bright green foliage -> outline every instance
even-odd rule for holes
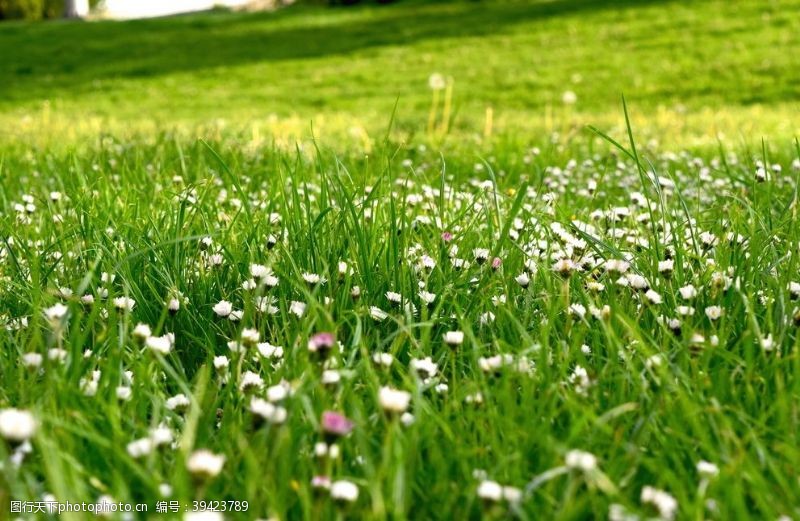
[[[607,129],[620,125],[619,100],[623,92],[631,103],[633,120],[646,136],[668,145],[716,145],[718,137],[733,145],[763,137],[791,140],[798,132],[796,120],[786,116],[797,111],[800,94],[800,4],[795,0],[708,0],[693,2],[559,0],[541,1],[399,3],[334,9],[299,5],[271,13],[248,14],[220,12],[147,21],[82,23],[12,24],[0,26],[0,49],[14,49],[0,60],[0,119],[4,134],[28,142],[56,136],[59,143],[81,141],[100,132],[147,134],[162,128],[177,128],[195,136],[196,127],[224,126],[224,130],[284,138],[308,139],[312,122],[317,136],[341,142],[344,148],[362,145],[364,138],[381,139],[396,102],[396,137],[412,141],[422,137],[432,102],[427,78],[435,72],[453,79],[453,106],[450,142],[484,139],[488,107],[493,111],[492,134],[539,136],[554,132],[573,137],[588,123]],[[575,105],[565,105],[561,99],[567,90],[578,95]]]
[[[380,149],[368,158],[285,152],[228,141],[210,147],[161,138],[155,146],[105,139],[102,148],[72,156],[44,153],[11,156],[3,163],[2,302],[7,327],[0,341],[0,406],[30,409],[42,424],[20,469],[6,466],[0,482],[11,498],[33,500],[50,491],[63,501],[96,501],[101,494],[155,508],[161,483],[173,488],[166,497],[190,506],[193,500],[248,500],[249,512],[228,517],[333,518],[337,508],[326,493],[311,489],[312,476],[323,474],[357,483],[360,499],[342,511],[359,519],[457,519],[511,515],[531,519],[590,519],[621,510],[648,516],[655,510],[640,497],[649,485],[675,498],[678,518],[769,519],[798,512],[798,432],[798,268],[797,178],[800,167],[793,154],[741,151],[735,156],[660,155],[641,149],[641,161],[597,147],[598,154],[506,147],[492,150],[486,162],[466,152],[445,164],[434,151]],[[340,411],[355,422],[353,434],[337,442],[342,454],[331,461],[314,456],[324,410]],[[259,427],[250,402],[285,381],[290,388],[284,424]],[[186,459],[198,447],[226,456],[222,474],[202,486],[188,476]],[[411,392],[412,425],[382,411],[378,396],[381,385]],[[168,427],[179,444],[138,457],[129,445],[160,425]],[[526,490],[519,502],[484,503],[476,494],[483,479]],[[325,364],[307,348],[312,335],[331,331],[341,343]],[[175,333],[168,355],[159,354],[134,336],[137,323],[148,324],[154,337]],[[596,456],[597,468],[567,469],[576,449]],[[253,264],[265,265],[277,279],[275,288],[253,282]],[[232,350],[248,328],[269,345]],[[166,399],[182,392],[192,404],[187,412],[168,411]],[[214,309],[223,299],[242,312],[238,322],[217,315]],[[265,387],[240,390],[247,370],[260,375]],[[372,361],[377,353],[392,353],[395,362],[387,370]],[[462,331],[463,343],[452,347],[443,340],[447,331]],[[69,308],[64,318],[45,318],[59,302]],[[116,309],[122,296],[136,301],[130,313]],[[715,477],[697,471],[703,459],[719,471]],[[228,369],[214,369],[215,355],[230,358]],[[180,311],[170,315],[168,302],[180,298]],[[631,264],[626,270],[605,263],[623,259]],[[763,183],[757,162],[767,157]],[[678,291],[693,283],[697,296]],[[428,305],[421,290],[435,295]]]
[[[42,0],[0,0],[0,18],[16,19],[37,20],[42,18],[45,13],[45,2]]]
[[[544,1],[410,3],[335,9],[301,5],[266,14],[214,13],[121,23],[9,23],[0,27],[0,519],[7,518],[11,500],[93,502],[103,499],[148,505],[147,519],[185,519],[155,513],[157,501],[247,501],[247,513],[227,512],[224,519],[649,519],[770,520],[800,517],[800,257],[800,151],[794,138],[799,79],[797,1]],[[321,427],[324,411],[335,411],[352,420],[352,432],[335,440]],[[219,474],[201,479],[197,472],[199,448],[224,457]],[[635,125],[618,105],[624,91]],[[347,481],[327,490],[320,476]],[[353,492],[359,495],[349,504],[331,495]],[[89,516],[74,512],[59,519],[81,521]]]

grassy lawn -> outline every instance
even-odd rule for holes
[[[556,0],[544,2],[407,2],[395,6],[336,9],[294,7],[270,14],[203,14],[146,21],[87,23],[5,24],[0,30],[0,48],[10,50],[0,62],[0,123],[8,139],[52,136],[75,141],[102,130],[116,134],[150,133],[166,128],[211,132],[224,125],[227,132],[279,138],[288,142],[309,137],[312,121],[318,136],[356,146],[383,136],[396,102],[397,138],[410,141],[424,137],[431,99],[427,78],[435,72],[453,79],[452,142],[486,134],[486,111],[492,109],[492,134],[545,136],[553,131],[572,136],[588,123],[610,130],[621,126],[620,95],[626,94],[635,124],[666,146],[715,145],[719,136],[731,143],[793,139],[798,124],[786,115],[797,110],[800,88],[800,20],[795,15],[800,5],[796,0],[672,2],[640,1]],[[566,107],[561,99],[567,90],[577,94],[576,104]]]
[[[111,514],[112,519],[184,520],[321,519],[544,519],[679,520],[800,519],[800,220],[800,147],[795,141],[800,72],[798,2],[403,2],[390,6],[331,9],[298,6],[267,14],[208,13],[146,22],[0,24],[0,519],[94,519],[84,511],[51,516],[11,512],[18,501],[146,505],[148,513]],[[430,89],[431,74],[443,74],[444,90]],[[631,124],[619,102],[624,91]]]

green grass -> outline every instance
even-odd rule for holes
[[[247,501],[247,512],[227,512],[224,519],[772,519],[800,517],[800,357],[800,228],[797,215],[800,154],[791,117],[798,91],[796,2],[553,2],[424,2],[334,10],[299,6],[268,14],[209,13],[151,21],[0,25],[0,89],[0,520],[13,518],[11,501],[97,502],[100,497],[148,506],[149,514],[134,519],[182,519],[195,501]],[[353,421],[353,432],[337,440],[338,456],[316,456],[324,411],[337,411]],[[311,484],[315,475],[355,483],[359,499],[344,505]],[[193,477],[186,464],[199,448],[225,457],[219,476]],[[9,407],[30,412],[38,426],[26,445],[13,440]],[[265,426],[251,410],[252,399],[269,397],[286,410],[285,422]],[[385,411],[379,398],[382,386],[409,392],[408,417]],[[309,340],[327,331],[339,342],[326,359],[308,350]],[[492,481],[519,491],[517,501],[481,499]],[[174,442],[137,455],[157,427],[169,430]],[[249,283],[253,264],[267,266],[278,280],[274,287]],[[267,345],[230,349],[255,330],[259,340],[282,348],[282,355],[266,358]],[[434,71],[451,77],[452,96],[427,86]],[[169,352],[157,352],[135,335],[141,323]],[[242,314],[238,320],[218,316],[214,308],[224,299]],[[178,501],[180,513],[155,514],[157,501]],[[187,411],[170,410],[168,400],[181,393],[190,401]],[[260,376],[264,387],[242,390],[247,371]],[[429,357],[436,370],[425,376],[414,364]],[[623,276],[605,262],[622,259],[630,265]],[[446,332],[463,332],[463,344],[447,345]],[[116,310],[115,298],[135,300],[131,311]],[[393,355],[388,369],[373,361],[381,353]],[[273,396],[281,382],[292,392],[280,401]],[[565,91],[575,91],[577,104],[562,103]],[[229,359],[227,370],[214,369],[220,355]],[[88,519],[84,513],[69,513],[65,521]]]
[[[212,13],[146,21],[86,23],[4,24],[0,29],[0,48],[11,50],[0,63],[0,119],[6,139],[27,140],[55,136],[57,142],[79,142],[98,131],[146,135],[163,128],[179,128],[191,135],[216,132],[224,120],[226,132],[242,132],[258,141],[308,139],[312,121],[318,137],[335,139],[348,148],[381,138],[397,101],[397,138],[412,141],[423,138],[431,100],[427,77],[437,72],[453,79],[454,105],[450,135],[457,142],[485,135],[487,107],[493,110],[492,133],[543,136],[555,131],[572,136],[588,123],[607,129],[620,125],[619,98],[624,92],[633,108],[632,117],[645,134],[669,146],[714,145],[720,136],[729,142],[792,139],[799,129],[786,115],[796,110],[800,81],[800,23],[794,14],[800,5],[795,0],[671,2],[644,1],[554,0],[550,1],[400,3],[393,6],[334,9],[301,6],[264,14]],[[577,93],[577,104],[565,108],[561,100],[565,90]]]
[[[764,184],[754,182],[759,150],[721,157],[643,155],[641,159],[605,153],[568,164],[567,156],[506,148],[483,164],[456,160],[446,166],[435,153],[381,148],[370,158],[335,158],[328,152],[293,155],[273,149],[212,148],[161,139],[155,146],[114,144],[80,156],[51,153],[12,157],[3,167],[3,306],[9,326],[27,316],[27,326],[2,334],[0,404],[31,410],[41,424],[31,450],[19,468],[4,462],[0,500],[36,500],[49,492],[62,501],[93,502],[103,493],[123,502],[146,502],[153,513],[162,483],[173,489],[165,498],[191,507],[193,500],[247,500],[249,511],[228,518],[462,519],[471,518],[585,519],[605,516],[613,504],[647,517],[655,511],[639,499],[644,486],[658,487],[677,499],[679,519],[770,519],[798,513],[798,355],[797,308],[788,286],[798,279],[797,164],[779,150],[783,171]],[[289,416],[285,424],[258,428],[249,409],[250,395],[237,388],[246,370],[260,374],[268,387],[286,380],[294,391],[283,403]],[[323,410],[341,411],[355,422],[353,434],[339,441],[341,456],[330,461],[313,456]],[[309,484],[318,473],[354,481],[361,491],[357,502],[341,509]],[[279,361],[231,352],[228,345],[245,328],[257,328],[261,339],[285,349]],[[190,479],[185,458],[199,447],[226,456],[222,475],[202,483]],[[664,300],[653,304],[642,290],[620,286],[602,262],[624,257]],[[377,398],[380,385],[411,391],[412,426],[382,412]],[[125,449],[161,423],[171,428],[179,444],[136,459]],[[483,478],[528,491],[517,505],[483,503],[475,493]],[[175,333],[174,349],[165,357],[141,346],[131,334],[136,323],[150,324],[153,335]],[[323,364],[306,347],[311,334],[332,331],[343,346]],[[267,264],[280,280],[275,289],[243,289],[251,263]],[[564,469],[565,455],[576,448],[597,456],[599,473]],[[479,360],[498,353],[528,365],[522,373],[512,365],[485,373]],[[427,384],[410,368],[410,359],[427,357],[439,366]],[[212,306],[225,298],[244,314],[239,323],[216,317]],[[191,408],[183,415],[166,409],[164,400],[180,392],[190,398]],[[70,308],[64,320],[48,323],[42,312],[60,301]],[[565,278],[553,266],[559,256],[584,265]],[[222,354],[232,359],[227,378],[214,373],[211,359]],[[719,476],[704,479],[694,467],[703,459],[718,465]],[[137,302],[131,313],[115,311],[112,298],[126,295]],[[466,341],[454,349],[443,342],[445,331],[463,331]],[[377,368],[371,356],[384,351],[395,356],[391,369]],[[95,396],[85,396],[83,386],[94,370],[101,371]],[[169,315],[165,302],[179,291],[185,300],[176,316]],[[257,312],[254,297],[271,296],[275,314]],[[41,367],[24,367],[24,353],[45,354]],[[303,272],[320,274],[328,282],[313,287],[302,279]],[[321,383],[325,366],[342,376],[338,384]],[[682,299],[677,288],[695,284],[697,298]],[[658,272],[658,261],[675,259],[671,276]],[[308,304],[302,319],[290,313],[293,300]],[[419,300],[420,287],[437,295],[431,307]],[[370,318],[371,305],[389,313],[382,323]],[[631,214],[615,220],[602,216],[620,206]],[[473,249],[486,247],[490,260],[480,266]],[[710,306],[721,307],[722,317],[712,322],[705,313]],[[590,309],[608,306],[608,318],[593,319]],[[31,195],[36,210],[12,209]],[[514,278],[527,270],[532,282],[524,289]],[[129,401],[117,399],[117,386],[131,387]],[[65,349],[63,361],[47,359],[52,348]],[[423,253],[436,262],[432,269],[419,269]],[[402,294],[404,305],[391,304],[387,291]],[[568,310],[577,303],[589,310],[583,318]],[[586,388],[574,374],[578,366],[586,369]],[[454,267],[452,255],[470,262],[464,270]],[[221,267],[209,266],[211,253],[220,253]],[[79,303],[83,294],[96,295],[93,306]],[[680,316],[680,305],[694,306],[694,315]],[[670,330],[667,320],[680,318],[680,332]],[[715,234],[717,245],[703,244],[704,233]],[[60,203],[49,201],[53,189],[64,195]],[[656,174],[676,186],[648,181]],[[103,272],[117,276],[111,284],[100,279]],[[201,237],[214,241],[204,254]],[[282,238],[272,249],[268,235]]]

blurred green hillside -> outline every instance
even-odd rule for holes
[[[691,2],[646,1],[553,0],[539,1],[401,3],[340,8],[300,5],[269,13],[214,12],[141,21],[0,23],[0,140],[7,143],[51,141],[74,144],[100,132],[149,135],[166,129],[186,133],[238,133],[256,142],[272,139],[287,143],[315,134],[344,144],[367,144],[384,133],[396,104],[395,133],[403,141],[435,138],[471,142],[505,134],[548,140],[554,131],[563,137],[582,132],[587,123],[611,130],[621,124],[620,95],[625,94],[642,134],[674,147],[730,141],[794,138],[799,126],[794,116],[800,103],[800,0],[715,0]],[[429,77],[438,72],[452,82],[452,108],[447,126],[439,121],[446,93],[440,92],[436,124],[428,126],[432,99]]]

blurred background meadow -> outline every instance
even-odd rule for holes
[[[800,3],[795,0],[707,0],[696,2],[639,0],[433,1],[407,0],[385,4],[365,1],[346,6],[309,1],[253,13],[226,9],[144,20],[104,20],[102,5],[94,7],[93,21],[52,20],[42,23],[11,20],[0,24],[0,142],[5,143],[85,144],[102,135],[151,137],[161,132],[210,137],[224,134],[249,143],[277,142],[289,147],[315,136],[340,149],[368,148],[392,126],[391,137],[400,144],[429,141],[471,147],[510,137],[522,141],[586,139],[588,123],[609,132],[622,128],[621,95],[627,97],[633,122],[643,139],[667,147],[716,147],[719,142],[791,141],[797,132],[796,112],[800,95]],[[16,3],[39,5],[30,16],[57,16],[64,3],[36,0],[3,0],[0,10],[6,17],[19,12],[7,7]]]

